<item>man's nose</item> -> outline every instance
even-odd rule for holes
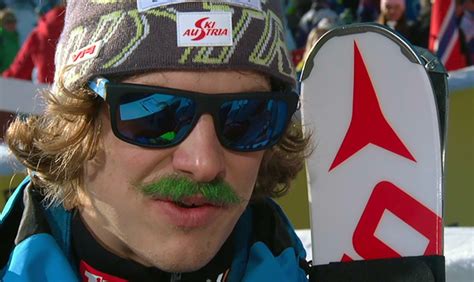
[[[205,115],[201,116],[196,125],[188,136],[176,149],[173,155],[173,166],[176,171],[187,175],[197,182],[209,182],[225,176],[225,161],[224,150],[217,137],[212,117],[206,113]]]

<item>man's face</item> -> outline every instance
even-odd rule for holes
[[[471,13],[474,12],[474,0],[466,0],[464,3],[464,8],[466,11],[470,11]]]
[[[246,200],[250,199],[263,155],[263,151],[242,153],[228,150],[220,144],[215,131],[212,116],[203,114],[189,136],[177,146],[164,149],[148,149],[129,144],[118,139],[112,132],[107,107],[104,106],[100,115],[102,124],[101,143],[102,149],[94,159],[87,163],[84,179],[84,193],[80,195],[81,201],[80,213],[90,230],[105,247],[121,257],[132,259],[145,265],[154,266],[166,271],[175,272],[184,272],[196,270],[207,264],[218,251],[233,229],[238,219],[246,207],[247,201],[227,207],[207,207],[184,210],[172,202],[152,199],[144,196],[136,186],[152,183],[164,176],[174,174],[185,176],[197,182],[210,182],[217,179],[222,179],[232,186],[237,195]],[[174,88],[217,95],[216,93],[227,93],[255,91],[270,91],[270,85],[268,79],[262,75],[252,73],[215,71],[217,72],[155,72],[130,78],[126,82]]]
[[[4,25],[4,29],[7,31],[12,32],[16,31],[16,20],[14,19],[9,19],[5,21]]]
[[[398,21],[402,16],[404,12],[405,12],[403,6],[397,3],[387,3],[384,10],[386,19],[388,21]]]

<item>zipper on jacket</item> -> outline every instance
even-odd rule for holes
[[[181,273],[173,273],[172,275],[171,273],[171,278],[170,282],[177,282],[181,281]]]

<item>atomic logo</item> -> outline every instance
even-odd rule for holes
[[[357,45],[354,41],[354,71],[353,94],[353,110],[351,122],[348,130],[335,158],[330,166],[329,171],[335,168],[369,144],[372,144],[385,149],[410,160],[416,162],[416,160],[390,125],[384,115],[379,102],[369,74]]]

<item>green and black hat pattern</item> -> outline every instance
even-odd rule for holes
[[[295,74],[290,55],[285,42],[284,28],[279,0],[261,0],[262,11],[226,3],[206,2],[188,2],[163,6],[140,12],[137,9],[137,1],[127,0],[76,0],[68,2],[64,29],[57,48],[56,61],[56,78],[66,69],[63,79],[68,88],[84,85],[91,77],[102,75],[123,75],[155,70],[252,70],[264,73],[290,86],[295,85]],[[232,46],[203,46],[177,47],[177,14],[189,12],[230,12],[232,16]]]

